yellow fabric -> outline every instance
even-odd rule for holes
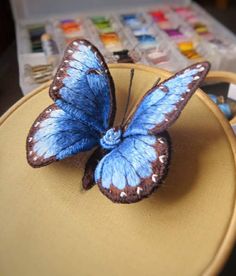
[[[170,130],[173,146],[173,156],[168,177],[164,185],[148,199],[132,205],[120,205],[111,203],[96,187],[86,192],[81,191],[81,178],[83,174],[84,163],[88,155],[84,154],[38,169],[33,169],[27,164],[25,156],[25,141],[29,128],[38,114],[51,102],[46,88],[18,107],[0,126],[0,276],[34,276],[51,275],[55,276],[94,275],[183,275],[201,275],[212,261],[217,253],[226,234],[233,212],[235,201],[235,163],[230,143],[218,119],[198,95],[194,95],[178,121]],[[124,113],[121,107],[126,99],[129,77],[129,69],[111,68],[117,90],[118,118]],[[136,68],[132,98],[133,103],[150,87],[158,77],[155,70],[151,72]]]

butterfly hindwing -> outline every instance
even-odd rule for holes
[[[91,188],[95,185],[94,174],[95,169],[97,166],[100,160],[105,156],[107,152],[102,148],[101,147],[97,147],[96,149],[91,155],[87,161],[85,167],[84,171],[84,175],[82,179],[82,185],[85,190],[87,190]]]
[[[82,122],[74,118],[54,104],[52,104],[41,113],[35,121],[30,130],[27,139],[27,160],[32,167],[38,167],[46,165],[54,161],[60,160],[77,153],[78,152],[89,150],[99,143],[99,133],[90,128]]]
[[[208,62],[202,62],[190,66],[182,70],[170,78],[159,84],[146,93],[138,105],[137,108],[127,122],[124,137],[140,134],[146,135],[151,134],[158,134],[165,130],[177,119],[187,102],[205,77],[208,71],[210,66]]]
[[[170,141],[167,133],[163,133],[162,135],[156,136],[152,135],[146,136],[142,135],[138,135],[126,138],[120,145],[105,156],[99,163],[95,172],[95,180],[101,191],[105,195],[114,202],[125,203],[129,203],[136,202],[150,195],[158,186],[166,175],[169,164],[170,156]]]

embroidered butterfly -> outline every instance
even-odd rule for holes
[[[27,139],[27,161],[33,167],[40,167],[76,154],[97,147],[87,162],[83,179],[83,187],[89,190],[96,182],[102,193],[114,202],[129,203],[138,201],[148,196],[159,186],[166,174],[170,159],[170,140],[166,129],[177,119],[187,102],[206,75],[209,69],[209,63],[205,62],[194,64],[161,83],[154,86],[145,94],[133,113],[126,119],[125,123],[118,127],[113,127],[116,108],[115,92],[112,78],[104,59],[98,50],[86,40],[78,39],[71,43],[68,47],[50,88],[49,93],[55,103],[47,107],[36,119],[29,132]]]

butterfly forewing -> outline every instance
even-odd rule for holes
[[[210,66],[208,62],[202,62],[190,66],[182,70],[170,78],[157,85],[157,86],[148,91],[138,105],[137,108],[126,124],[125,129],[124,137],[126,137],[138,134],[146,135],[151,134],[158,134],[165,130],[178,118],[182,110],[188,101],[205,77],[208,71]]]
[[[110,127],[113,123],[116,107],[113,81],[108,68],[103,57],[96,47],[91,44],[87,41],[82,39],[78,39],[70,43],[66,50],[60,66],[51,85],[49,94],[57,104],[58,99],[62,105],[68,106],[73,105],[74,108],[85,110],[92,115],[86,119],[88,120],[93,120],[100,119],[101,130]]]

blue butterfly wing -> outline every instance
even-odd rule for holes
[[[151,135],[135,135],[131,137],[127,137],[120,145],[102,158],[95,170],[95,180],[101,191],[105,195],[114,202],[127,203],[136,202],[149,195],[156,189],[166,175],[169,163],[170,155],[170,141],[167,133],[163,133],[157,136]]]
[[[203,62],[192,65],[180,71],[172,77],[164,81],[155,87],[148,91],[140,102],[135,111],[126,124],[124,136],[125,137],[142,134],[142,135],[157,134],[165,130],[178,118],[182,110],[188,101],[205,77],[209,70],[210,66],[208,62]]]
[[[87,41],[82,39],[76,39],[67,48],[64,56],[53,81],[50,88],[49,94],[58,106],[67,112],[85,122],[89,121],[93,128],[102,132],[106,130],[113,124],[116,108],[114,84],[108,68],[103,58],[98,49]]]
[[[138,201],[145,197],[149,196],[161,183],[167,172],[170,160],[170,140],[166,130],[178,117],[189,99],[206,75],[209,69],[209,63],[203,62],[191,66],[177,73],[177,74],[148,91],[139,104],[136,110],[124,127],[123,140],[119,146],[114,149],[101,160],[98,165],[95,172],[95,180],[102,192],[114,202],[129,203]]]
[[[38,167],[46,165],[54,161],[60,160],[80,152],[89,150],[98,144],[100,134],[87,126],[73,117],[68,113],[58,107],[57,105],[53,104],[45,109],[37,118],[31,128],[27,138],[27,160],[32,167]]]
[[[113,81],[106,64],[102,56],[97,49],[86,40],[78,39],[69,44],[64,56],[50,88],[49,94],[56,104],[50,106],[40,114],[31,128],[27,140],[27,159],[30,165],[34,167],[38,167],[46,165],[54,161],[63,159],[79,152],[89,150],[99,145],[99,138],[102,133],[113,124],[116,106]]]

